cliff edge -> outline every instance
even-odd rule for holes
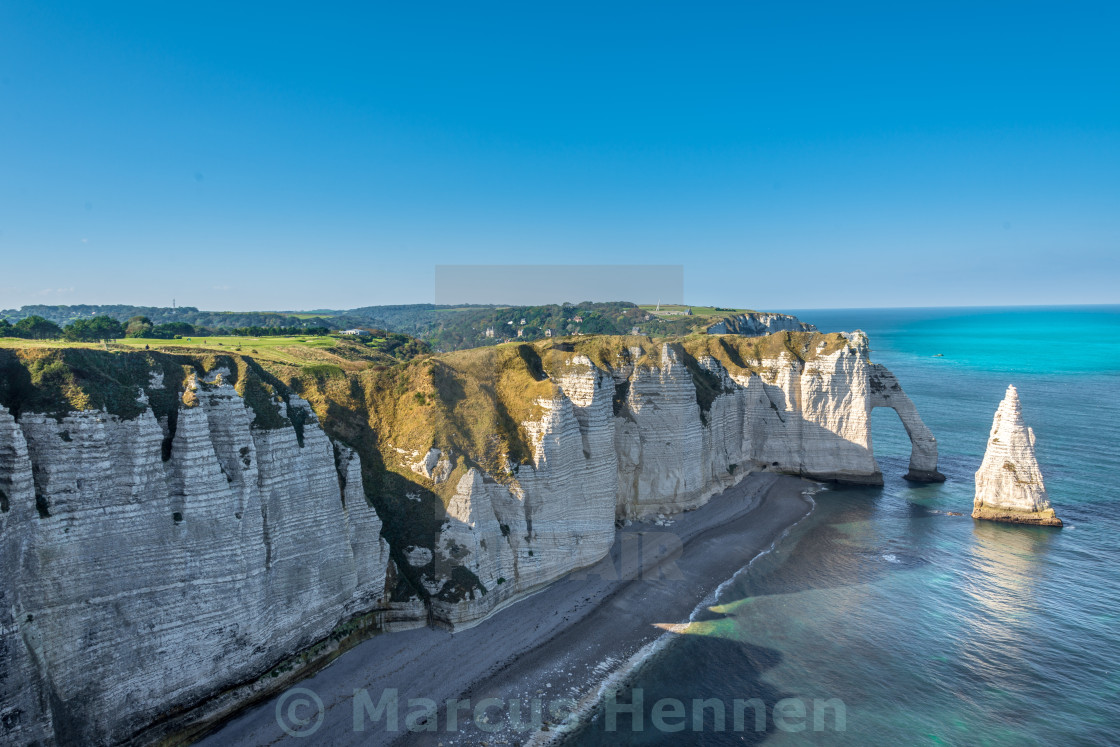
[[[725,317],[707,328],[707,334],[733,334],[747,336],[761,336],[784,331],[809,332],[818,330],[814,325],[800,321],[797,317],[785,314],[766,312],[746,312]]]

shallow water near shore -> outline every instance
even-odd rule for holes
[[[1102,744],[1114,742],[1120,719],[1120,521],[1114,485],[1120,462],[1120,307],[1065,308],[795,311],[825,331],[863,329],[871,337],[872,359],[892,369],[939,441],[944,485],[917,485],[902,480],[910,447],[895,413],[879,409],[872,414],[875,451],[886,480],[882,488],[833,488],[817,494],[814,514],[725,588],[716,603],[631,677],[616,699],[629,704],[640,688],[645,708],[643,730],[635,734],[630,717],[619,715],[615,734],[606,732],[602,710],[566,744],[658,744],[671,740],[707,744]],[[970,517],[974,472],[979,466],[994,412],[1008,383],[1018,386],[1027,422],[1037,433],[1039,459],[1053,504],[1067,526],[1062,530],[975,522]],[[733,732],[733,701],[759,698],[770,709],[783,698],[801,699],[806,716],[782,719],[797,732],[778,729],[769,710],[763,732],[754,732],[754,710],[746,710],[745,731]],[[675,698],[686,705],[683,732],[665,733],[652,724],[652,705],[661,698]],[[717,699],[725,704],[727,720],[721,733],[709,708],[701,732],[693,732],[692,699]],[[835,705],[822,706],[830,698],[843,702],[843,724],[837,722]]]

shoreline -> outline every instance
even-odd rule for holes
[[[521,743],[533,734],[510,729],[508,724],[475,724],[470,708],[451,715],[456,727],[448,731],[447,700],[457,698],[477,703],[486,698],[522,701],[523,721],[530,722],[530,698],[565,704],[562,714],[573,714],[564,730],[578,727],[579,714],[595,703],[606,680],[639,658],[642,651],[672,636],[671,627],[688,621],[702,604],[758,557],[769,550],[812,510],[812,501],[802,494],[813,484],[799,478],[756,472],[714,497],[702,507],[670,517],[666,525],[640,521],[618,529],[610,554],[595,566],[574,572],[494,613],[473,626],[453,632],[426,627],[376,636],[360,643],[314,675],[239,714],[197,743],[204,745],[267,744],[294,738],[283,730],[278,720],[294,690],[309,691],[322,703],[322,718],[292,731],[333,744],[447,745],[481,741]],[[397,697],[399,717],[395,730],[387,717],[362,719],[364,730],[355,731],[355,718],[375,709],[387,692]],[[426,732],[409,732],[407,716],[419,709],[410,699],[427,699],[438,705]],[[371,700],[364,710],[355,698],[355,690],[366,690]],[[316,703],[310,701],[295,717],[315,717]],[[550,707],[545,705],[543,719],[550,721]],[[541,737],[559,732],[536,732]]]
[[[819,491],[802,486],[800,493],[809,503],[809,509],[801,518],[786,526],[768,547],[755,554],[746,565],[740,568],[696,604],[685,623],[663,627],[664,632],[641,649],[624,664],[613,671],[594,688],[595,693],[590,693],[581,700],[570,718],[548,731],[538,731],[530,735],[525,744],[531,747],[544,747],[561,744],[570,736],[578,732],[596,712],[604,696],[626,686],[627,681],[641,670],[648,661],[664,649],[695,620],[699,613],[716,602],[722,593],[742,575],[750,570],[756,561],[772,552],[778,545],[790,535],[794,528],[811,515],[816,505],[812,495]]]

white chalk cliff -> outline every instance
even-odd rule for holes
[[[815,325],[802,322],[795,316],[768,312],[747,312],[726,317],[712,325],[706,330],[710,334],[732,334],[750,336],[765,335],[782,331],[816,331]]]
[[[995,414],[982,464],[975,476],[974,518],[1007,522],[1061,527],[1062,523],[1051,506],[1035,454],[1035,438],[1033,429],[1025,425],[1017,389],[1010,385]]]
[[[615,519],[647,518],[697,507],[752,471],[770,470],[824,480],[881,485],[882,474],[872,452],[869,414],[874,407],[895,408],[911,438],[912,450],[908,479],[938,482],[936,441],[889,370],[867,361],[867,338],[857,331],[837,352],[803,361],[788,353],[760,363],[763,373],[732,374],[716,359],[704,356],[697,361],[722,387],[705,413],[700,406],[692,376],[676,347],[667,343],[656,350],[657,364],[634,365],[646,350],[626,350],[609,370],[599,369],[586,357],[574,355],[557,378],[562,393],[546,405],[547,415],[530,427],[534,450],[533,464],[521,466],[513,480],[497,480],[473,468],[459,480],[425,580],[435,596],[452,589],[448,568],[465,568],[487,592],[433,601],[433,616],[455,626],[474,621],[508,601],[602,558],[612,543]],[[624,392],[615,415],[612,393]]]
[[[287,655],[324,638],[347,615],[376,606],[384,596],[388,549],[380,536],[381,522],[363,495],[358,460],[344,447],[337,455],[312,414],[303,425],[301,439],[292,426],[269,430],[252,428],[253,414],[229,384],[192,382],[198,405],[179,409],[175,424],[157,421],[150,409],[130,421],[99,411],[75,412],[60,418],[24,412],[18,421],[0,407],[0,579],[0,744],[111,744],[123,741],[167,712],[190,706],[228,686],[259,675]],[[164,462],[162,443],[174,426],[169,458]]]
[[[557,394],[539,403],[544,415],[525,425],[533,458],[501,475],[486,474],[463,450],[412,445],[398,471],[418,489],[454,489],[435,536],[423,543],[391,549],[381,537],[382,521],[366,501],[359,456],[340,443],[332,444],[307,403],[293,395],[272,403],[279,418],[266,426],[218,370],[191,379],[174,415],[158,418],[150,407],[129,420],[97,409],[57,414],[0,411],[0,743],[111,744],[132,739],[167,714],[189,709],[225,689],[261,676],[281,661],[327,637],[348,618],[390,606],[387,590],[405,578],[413,588],[415,619],[454,627],[472,624],[506,603],[604,557],[615,539],[615,522],[694,508],[755,470],[777,471],[820,479],[876,484],[883,479],[872,450],[869,416],[874,406],[895,408],[913,441],[909,478],[937,481],[937,444],[890,371],[869,362],[867,338],[858,331],[804,359],[785,352],[733,369],[711,356],[692,357],[676,344],[633,346],[605,364],[573,352],[551,374]]]

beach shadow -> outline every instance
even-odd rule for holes
[[[716,637],[682,636],[661,656],[672,654],[672,680],[654,679],[658,666],[643,666],[617,694],[614,730],[610,732],[609,703],[600,703],[592,719],[579,731],[566,740],[564,744],[586,746],[689,744],[693,745],[760,744],[776,729],[773,711],[775,704],[793,696],[762,680],[764,673],[780,664],[783,656],[777,650]],[[641,702],[641,718],[622,712],[628,707]],[[695,701],[705,701],[700,708]]]

